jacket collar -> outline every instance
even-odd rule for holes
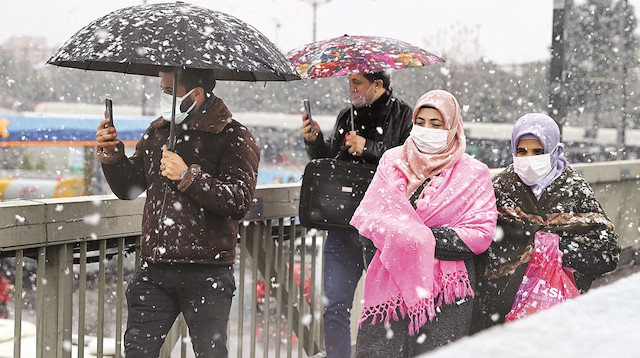
[[[187,130],[194,130],[216,134],[220,133],[231,120],[232,118],[232,114],[228,108],[220,98],[214,96],[205,102],[199,112],[190,114],[183,123],[187,125]],[[151,123],[151,128],[161,128],[169,125],[170,121],[164,120],[161,116]],[[182,132],[183,126],[178,126],[178,133]]]
[[[388,107],[391,100],[391,89],[389,88],[374,102],[370,105],[371,109],[374,111],[381,111],[385,108]]]

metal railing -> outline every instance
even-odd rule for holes
[[[122,339],[126,313],[124,294],[126,278],[140,265],[136,249],[139,242],[143,197],[130,201],[122,201],[112,196],[99,196],[59,199],[0,202],[0,252],[6,272],[14,272],[13,306],[11,311],[14,324],[13,357],[118,357],[123,354]],[[228,344],[231,357],[299,357],[315,355],[323,350],[321,310],[321,262],[320,251],[324,238],[321,232],[309,232],[294,222],[298,206],[299,184],[260,186],[253,208],[239,226],[238,259],[234,267],[238,287],[230,319]],[[183,319],[179,318],[168,336],[160,357],[188,356],[190,348]],[[26,334],[22,326],[35,324],[35,336]],[[259,298],[258,288],[265,294]]]

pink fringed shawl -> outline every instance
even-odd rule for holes
[[[487,166],[465,154],[450,168],[444,170],[425,187],[414,211],[405,194],[407,181],[404,174],[392,164],[400,154],[401,146],[387,151],[383,156],[373,180],[351,221],[351,225],[357,228],[360,234],[372,240],[378,249],[366,273],[364,293],[364,308],[359,324],[363,323],[368,317],[373,317],[372,323],[399,319],[397,312],[410,318],[409,334],[414,335],[424,325],[435,317],[436,310],[442,303],[451,304],[457,299],[474,295],[463,261],[443,261],[435,259],[435,240],[430,227],[447,227],[453,229],[471,250],[477,254],[484,252],[490,244],[495,230],[497,214],[494,191]]]

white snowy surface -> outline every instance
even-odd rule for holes
[[[573,357],[640,357],[640,272],[605,286],[595,288],[584,295],[518,321],[492,328],[461,340],[422,356],[430,358],[437,357],[472,357],[476,358],[487,357],[558,357],[562,358]]]

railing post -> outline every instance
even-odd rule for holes
[[[16,255],[15,267],[14,302],[15,309],[14,310],[14,357],[21,357],[22,327],[22,314],[24,302],[22,297],[23,289],[23,274],[24,254],[23,250],[17,250]]]
[[[73,260],[71,247],[67,245],[59,245],[39,249],[38,257],[38,297],[44,298],[37,302],[38,352],[38,358],[60,357],[71,358],[72,320],[72,268]]]

